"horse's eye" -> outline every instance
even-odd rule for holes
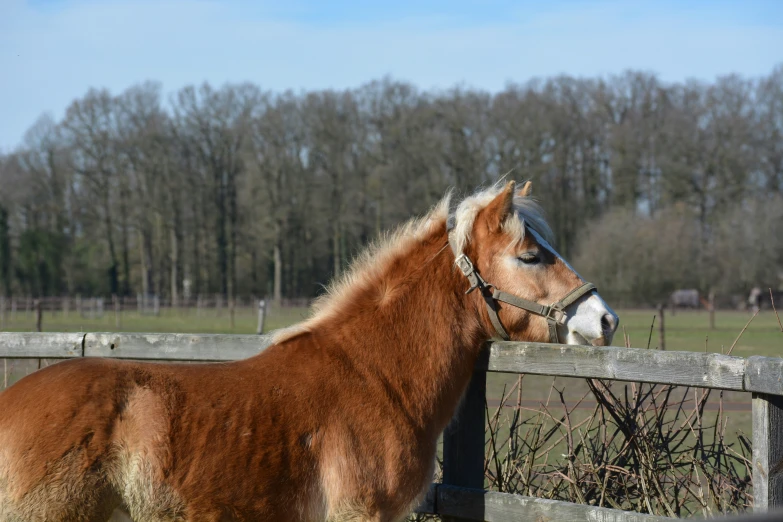
[[[540,259],[536,254],[532,253],[526,253],[519,256],[518,258],[522,263],[526,264],[531,265],[539,263]]]

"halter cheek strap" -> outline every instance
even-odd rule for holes
[[[574,289],[560,300],[550,305],[544,305],[501,291],[484,280],[476,270],[470,259],[464,254],[457,254],[455,250],[456,259],[455,264],[469,281],[471,285],[466,294],[478,288],[485,302],[490,320],[498,336],[505,340],[511,340],[498,317],[497,301],[503,302],[545,318],[548,324],[550,342],[559,343],[557,325],[564,325],[566,317],[565,309],[583,296],[597,288],[591,283],[585,283]]]

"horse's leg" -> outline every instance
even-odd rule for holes
[[[0,521],[5,522],[27,521],[36,522],[88,522],[109,520],[112,512],[120,503],[119,497],[100,473],[92,470],[83,470],[78,464],[78,459],[65,456],[51,466],[56,469],[53,477],[24,491],[15,490],[7,481],[0,492]]]
[[[37,521],[72,522],[108,520],[112,512],[120,503],[119,492],[110,481],[110,474],[115,459],[111,451],[111,438],[118,409],[115,379],[95,380],[94,374],[111,376],[112,363],[83,359],[55,364],[27,376],[0,394],[0,521]]]

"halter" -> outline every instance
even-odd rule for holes
[[[455,264],[469,281],[472,286],[464,293],[468,294],[478,288],[486,304],[490,320],[497,334],[504,340],[508,341],[510,338],[503,326],[497,313],[497,301],[503,302],[537,315],[544,317],[547,321],[551,343],[559,343],[557,325],[564,325],[566,316],[565,309],[586,294],[597,289],[592,283],[585,283],[569,292],[565,297],[550,305],[544,305],[501,291],[491,284],[486,282],[476,270],[471,260],[463,253],[458,253],[449,233],[449,243],[456,257]]]

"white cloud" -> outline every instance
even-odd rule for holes
[[[672,81],[692,77],[709,80],[720,74],[736,72],[749,76],[765,74],[782,58],[783,26],[753,25],[687,11],[630,13],[627,4],[608,2],[560,10],[521,11],[492,23],[455,24],[446,15],[423,19],[400,19],[362,24],[320,24],[297,22],[296,18],[255,7],[251,13],[227,2],[175,0],[128,0],[63,2],[34,7],[18,0],[0,0],[0,144],[0,149],[13,147],[42,111],[52,110],[58,118],[71,100],[84,94],[89,86],[107,87],[116,92],[145,79],[160,80],[167,91],[206,80],[216,84],[249,80],[273,90],[353,87],[387,74],[414,82],[424,88],[447,87],[460,83],[493,90],[501,89],[506,82],[563,73],[583,76],[616,73],[628,68],[651,70]]]

